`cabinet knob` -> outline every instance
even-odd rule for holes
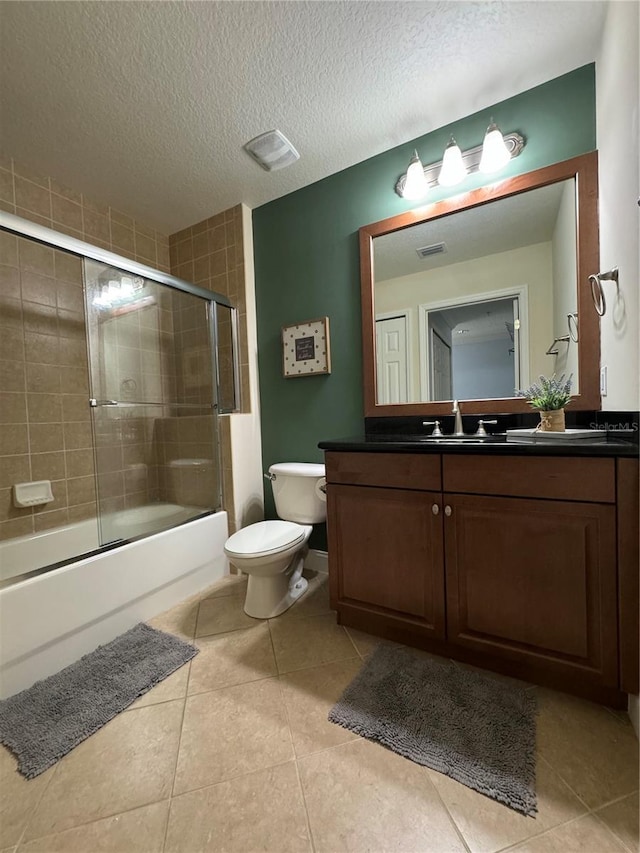
[[[436,503],[435,502],[432,506],[432,512],[434,516],[437,516],[439,513],[440,509],[438,504]]]
[[[449,517],[452,515],[452,510],[451,506],[447,505],[446,507],[445,505],[444,511],[446,516]]]

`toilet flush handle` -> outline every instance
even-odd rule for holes
[[[270,472],[266,473],[263,474],[264,478],[269,480],[272,481],[276,480],[276,475]]]

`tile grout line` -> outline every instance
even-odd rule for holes
[[[316,852],[316,846],[315,841],[311,827],[310,817],[308,811],[307,799],[300,775],[300,772],[298,764],[298,756],[293,760],[296,776],[298,781],[299,789],[301,793],[304,810],[307,829],[312,851]]]
[[[454,818],[440,793],[438,788],[430,777],[429,770],[434,770],[425,766],[424,767],[428,781],[435,793],[437,798],[448,817],[455,831],[467,852],[470,853],[472,849],[467,842],[461,829]]]
[[[51,777],[44,787],[38,800],[34,806],[24,826],[18,842],[15,846],[16,852],[18,848],[22,843],[25,835],[33,819],[36,812],[39,807],[46,792],[50,786],[55,775],[56,775],[58,768],[60,759],[55,763]]]
[[[187,701],[188,697],[188,686],[191,673],[191,659],[189,662],[189,670],[185,687],[185,694],[183,700],[183,704],[176,755],[174,764],[173,777],[169,797],[169,807],[167,813],[167,817],[164,836],[163,840],[162,849],[164,851],[166,844],[171,814],[171,805],[174,795],[176,777],[182,740]]]
[[[613,828],[608,825],[597,813],[598,812],[593,811],[591,813],[595,820],[609,832],[622,846],[625,851],[630,851],[630,853],[635,853],[632,848],[629,848],[628,846]]]

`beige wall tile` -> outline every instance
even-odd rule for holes
[[[11,488],[14,484],[24,482],[30,481],[30,471],[29,456],[25,454],[24,455],[6,456],[0,456],[0,488]]]
[[[51,194],[51,215],[55,228],[59,225],[63,225],[76,231],[81,232],[83,227],[83,222],[82,209],[81,205],[59,195]]]
[[[0,522],[0,540],[4,541],[32,533],[34,529],[33,516],[27,518],[23,518]],[[6,796],[6,789],[3,789],[3,795]],[[0,825],[1,830],[2,824]]]
[[[56,394],[60,393],[61,386],[60,381],[60,371],[58,365],[33,363],[26,363],[26,387],[28,391],[42,393],[52,393]]]
[[[0,423],[27,423],[26,395],[22,393],[6,392],[0,392]]]
[[[25,373],[25,366],[24,361],[15,361],[2,359],[0,362],[0,388],[4,392],[17,392],[26,390]],[[2,348],[0,345],[0,352]]]
[[[17,267],[18,263],[18,238],[14,235],[0,230],[0,264]]]
[[[65,478],[65,462],[64,455],[59,452],[51,452],[47,453],[32,453],[31,458],[31,475],[34,480],[60,480]]]
[[[20,177],[16,174],[14,177],[15,197],[16,206],[24,209],[34,214],[50,219],[51,217],[51,198],[48,186],[46,188]]]
[[[22,325],[26,333],[33,332],[39,334],[58,336],[58,318],[56,309],[53,307],[33,302],[23,302],[24,312]]]
[[[93,476],[84,476],[86,477],[73,478],[67,479],[67,499],[69,507],[81,504],[85,504],[95,500],[95,482]]]
[[[64,446],[63,431],[63,425],[60,423],[46,423],[44,424],[29,424],[29,430],[30,448],[32,453],[45,453],[62,451]]]
[[[23,327],[24,321],[21,300],[12,298],[0,291],[0,326],[4,329],[11,328],[15,329],[19,332]]]
[[[52,307],[56,307],[56,283],[53,277],[42,275],[30,270],[24,270],[21,274],[21,285],[22,299],[26,301],[38,303]],[[53,273],[53,264],[51,270]]]
[[[2,265],[0,268],[0,292],[6,297],[17,299],[21,298],[21,287],[19,270],[12,266]]]
[[[27,362],[43,364],[56,365],[60,364],[59,357],[59,341],[57,336],[44,335],[29,332],[24,335],[25,357]]]
[[[91,448],[93,445],[91,426],[90,422],[73,422],[63,424],[64,444],[66,450],[70,450],[86,448]]]
[[[64,454],[66,469],[66,476],[70,478],[77,477],[91,476],[94,471],[94,457],[92,449],[68,451]]]
[[[42,512],[34,515],[34,526],[35,532],[56,528],[68,524],[68,516],[66,508],[54,510],[46,512]]]
[[[0,358],[6,360],[23,360],[25,356],[25,346],[24,335],[21,329],[11,328],[4,328],[1,336],[0,334]]]
[[[93,518],[95,518],[97,514],[97,509],[95,501],[74,506],[68,508],[68,517],[69,523],[73,523]]]
[[[82,198],[81,194],[59,183],[52,178],[49,178],[49,185],[52,193],[74,202],[80,206],[82,203]]]
[[[33,171],[29,166],[14,159],[13,162],[13,170],[15,175],[34,183],[48,191],[50,187],[49,178]]]
[[[54,273],[54,250],[51,248],[24,238],[18,238],[19,263],[22,271],[31,271],[43,275],[53,277]]]
[[[27,403],[29,419],[29,423],[58,423],[63,421],[61,399],[59,395],[46,393],[27,393]]]
[[[72,283],[78,286],[82,287],[82,260],[78,257],[56,249],[54,259],[54,270],[56,279]]]
[[[15,203],[15,198],[13,180],[13,175],[11,171],[4,169],[0,169],[0,198],[8,202]]]
[[[28,453],[29,445],[27,425],[23,424],[10,424],[4,425],[0,431],[0,456],[22,454]]]

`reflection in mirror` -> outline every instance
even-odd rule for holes
[[[523,192],[373,238],[374,301],[377,405],[443,401],[511,398],[540,374],[572,374],[574,394],[578,389],[578,345],[568,334],[568,315],[578,312],[578,299],[576,182],[574,177]]]

